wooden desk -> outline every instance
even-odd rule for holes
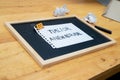
[[[101,5],[95,0],[1,0],[0,3],[0,80],[82,80],[95,79],[100,77],[105,78],[117,72],[120,68],[120,23],[107,19],[101,16],[105,8],[105,7]],[[67,4],[68,9],[70,9],[70,13],[67,15],[76,15],[81,18],[82,18],[87,15],[88,12],[92,12],[96,15],[98,20],[96,24],[104,27],[109,29],[113,31],[113,35],[105,34],[116,40],[117,42],[118,43],[113,46],[109,47],[96,52],[87,54],[83,56],[57,64],[50,67],[45,68],[41,68],[26,51],[19,43],[11,34],[6,28],[4,24],[4,23],[8,21],[29,20],[33,19],[46,18],[53,17],[53,12],[57,6],[58,8],[64,4]]]

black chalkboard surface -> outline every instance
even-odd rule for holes
[[[6,24],[8,28],[13,34],[20,42],[23,46],[32,56],[36,61],[43,66],[55,63],[67,59],[80,55],[87,53],[94,50],[94,51],[99,49],[102,48],[106,47],[115,43],[115,41],[107,36],[99,32],[95,29],[89,25],[85,22],[79,19],[79,18],[75,16],[72,16],[68,17],[64,17],[54,18],[38,20],[23,21],[13,22],[7,22]],[[59,48],[52,48],[42,37],[37,34],[34,28],[34,26],[38,23],[43,23],[44,26],[51,25],[63,24],[67,23],[71,23],[78,27],[80,29],[93,38],[92,40],[87,41],[80,43],[79,43],[72,45]]]

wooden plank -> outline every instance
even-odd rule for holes
[[[21,2],[24,4],[20,4],[23,6],[17,6],[20,0],[1,0],[0,3],[0,59],[0,80],[87,80],[97,75],[110,69],[111,69],[115,70],[116,66],[120,64],[120,54],[119,56],[120,50],[120,30],[120,23],[107,19],[101,16],[101,13],[102,15],[105,8],[105,7],[101,5],[94,0],[71,0],[67,1],[65,0],[61,1],[59,0],[55,1],[51,0],[31,0],[30,2],[34,3],[28,4],[30,3],[26,0]],[[96,24],[103,27],[110,29],[114,33],[111,35],[107,34],[105,34],[117,41],[117,44],[113,46],[90,54],[67,61],[50,67],[41,69],[28,54],[20,45],[11,35],[5,27],[4,22],[11,21],[22,20],[26,20],[43,18],[52,17],[53,15],[53,10],[57,7],[64,5],[62,4],[67,4],[68,9],[70,9],[70,13],[67,15],[76,15],[79,17],[83,18],[88,12],[92,12],[96,15],[98,20]],[[15,56],[14,54],[16,54],[19,53],[21,54]],[[109,75],[108,73],[107,76]]]
[[[0,79],[2,80],[7,79],[11,79],[16,78],[21,76],[26,75],[30,73],[32,73],[40,70],[39,66],[35,63],[37,62],[34,62],[31,58],[21,46],[21,45],[18,44],[18,42],[10,42],[8,43],[0,44]]]

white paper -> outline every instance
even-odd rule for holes
[[[120,0],[111,0],[111,1],[108,6],[107,9],[103,15],[104,16],[106,17],[117,21],[120,22]]]
[[[81,30],[73,24],[71,23],[64,23],[66,24],[62,24],[52,25],[44,26],[44,28],[37,31],[37,32],[47,43],[51,45],[52,48],[60,48],[76,44],[92,40],[94,39],[83,31]]]

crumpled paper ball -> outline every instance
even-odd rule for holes
[[[85,20],[86,21],[90,23],[96,23],[97,20],[96,17],[93,13],[88,13],[86,17],[84,18]]]
[[[69,13],[69,11],[66,6],[67,5],[63,5],[63,6],[59,8],[57,7],[54,12],[54,16],[56,17],[60,16],[64,16],[65,14]]]

